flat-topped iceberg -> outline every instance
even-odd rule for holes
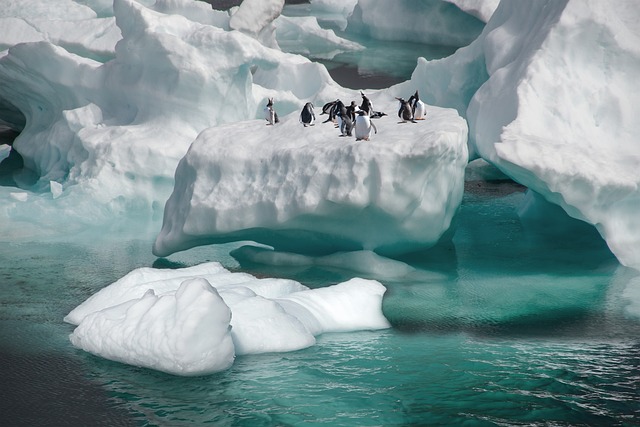
[[[296,113],[283,117],[280,124],[268,127],[263,119],[210,128],[201,133],[177,168],[174,192],[166,204],[163,227],[155,242],[154,253],[160,257],[201,244],[240,240],[251,240],[269,245],[279,250],[311,254],[329,253],[339,250],[370,250],[383,254],[398,254],[434,245],[448,228],[462,198],[465,167],[467,163],[467,124],[451,109],[429,108],[425,122],[399,124],[397,118],[388,116],[373,120],[378,130],[369,141],[358,141],[353,137],[341,137],[339,130],[329,123],[320,123],[311,127],[302,127]],[[371,96],[375,106],[394,115],[398,102],[382,93]]]
[[[76,347],[107,359],[184,376],[205,375],[230,368],[236,355],[293,351],[314,345],[316,336],[322,333],[385,329],[390,326],[382,312],[382,297],[386,290],[378,281],[357,279],[319,289],[310,289],[295,281],[284,279],[260,279],[245,273],[232,273],[215,261],[191,267],[172,270],[145,268],[136,269],[92,296],[69,313],[64,320],[77,326],[69,338]]]

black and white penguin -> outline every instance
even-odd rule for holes
[[[362,110],[368,113],[368,115],[371,115],[373,111],[373,107],[371,102],[367,96],[362,92],[360,92],[362,98],[362,102],[360,106],[360,110]]]
[[[308,102],[304,105],[304,106],[300,114],[300,121],[305,127],[309,126],[313,126],[315,122],[315,116],[313,108],[314,108],[312,103]]]
[[[267,125],[273,125],[277,123],[279,123],[279,119],[274,107],[273,98],[268,98],[268,102],[264,110],[265,115],[265,119],[268,121]]]
[[[358,110],[355,123],[355,133],[356,141],[365,140],[369,141],[371,134],[372,128],[377,135],[377,129],[370,119],[368,112],[362,110]]]
[[[329,118],[322,123],[325,123],[330,121],[334,121],[334,118],[332,114],[334,110],[334,108],[336,101],[332,101],[327,103],[322,107],[322,113],[321,111],[320,115],[328,114]]]
[[[420,100],[418,91],[416,90],[415,94],[410,97],[409,102],[411,106],[414,120],[425,120],[426,114],[426,107],[423,101]]]
[[[352,136],[352,132],[354,125],[354,118],[355,106],[353,102],[349,107],[345,107],[343,103],[339,102],[337,105],[338,110],[336,113],[339,119],[341,134],[341,136]]]
[[[400,104],[398,112],[398,117],[402,119],[401,123],[405,123],[409,121],[413,123],[418,123],[414,119],[412,109],[410,103],[402,98],[396,97]]]

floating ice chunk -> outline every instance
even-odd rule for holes
[[[151,289],[141,297],[91,314],[85,318],[69,337],[76,347],[108,359],[178,375],[203,375],[225,370],[234,363],[234,346],[229,327],[231,312],[215,290],[204,278],[184,280],[174,295],[156,296]]]
[[[288,252],[322,254],[333,252],[365,249],[381,254],[401,253],[434,245],[448,227],[461,201],[464,181],[464,168],[467,163],[466,124],[453,110],[429,109],[427,122],[399,125],[394,117],[384,117],[375,123],[379,131],[369,142],[358,142],[350,138],[340,138],[337,130],[330,124],[306,128],[298,124],[298,111],[282,118],[280,124],[268,127],[260,120],[212,128],[202,132],[176,170],[176,186],[166,205],[163,226],[154,245],[154,254],[163,256],[198,245],[227,241],[252,240]],[[397,107],[395,100],[374,100],[374,105],[393,114]]]
[[[66,316],[64,321],[79,325],[70,337],[74,345],[92,353],[109,359],[181,375],[201,375],[225,369],[232,363],[234,355],[290,351],[308,347],[315,343],[315,336],[324,332],[340,332],[389,328],[381,308],[385,287],[373,280],[356,279],[326,288],[311,290],[295,281],[283,279],[258,279],[245,273],[231,273],[216,262],[175,270],[139,268],[92,296]]]

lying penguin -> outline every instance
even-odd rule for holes
[[[374,112],[372,103],[368,97],[361,91],[360,93],[362,98],[362,102],[360,106],[360,110],[366,111],[371,119],[376,118],[380,118],[387,115],[383,112],[375,111]]]

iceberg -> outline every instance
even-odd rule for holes
[[[163,256],[198,245],[239,240],[252,240],[284,251],[315,255],[348,250],[369,250],[381,254],[405,253],[435,244],[448,228],[462,198],[465,167],[467,163],[467,125],[454,110],[437,108],[428,110],[429,120],[419,123],[399,124],[395,118],[383,117],[377,121],[378,133],[369,141],[357,141],[351,137],[340,137],[340,132],[331,123],[304,128],[298,121],[298,112],[283,117],[280,124],[269,126],[260,120],[209,128],[200,134],[176,169],[175,189],[166,205],[162,229],[153,247],[154,255]],[[375,106],[390,111],[397,109],[397,103],[381,92],[370,96]]]
[[[640,130],[638,121],[633,118],[636,104],[640,101],[640,85],[632,76],[640,67],[640,32],[635,24],[640,16],[640,9],[635,2],[618,3],[616,8],[608,8],[598,1],[526,2],[503,0],[476,41],[446,59],[435,61],[420,61],[410,81],[397,85],[394,90],[405,93],[412,87],[424,88],[424,100],[431,104],[454,108],[469,122],[469,159],[481,157],[496,166],[511,178],[543,196],[548,201],[562,207],[567,214],[595,226],[621,263],[639,269],[640,263],[640,176],[637,172],[640,156],[635,137]]]
[[[171,270],[139,268],[99,291],[69,313],[64,320],[77,326],[69,338],[73,345],[103,358],[183,376],[205,375],[228,369],[238,355],[293,351],[315,345],[315,336],[325,333],[384,329],[390,326],[382,312],[382,298],[387,288],[375,280],[357,279],[318,289],[310,289],[295,281],[284,279],[260,279],[245,273],[232,273],[215,261],[186,268]]]

